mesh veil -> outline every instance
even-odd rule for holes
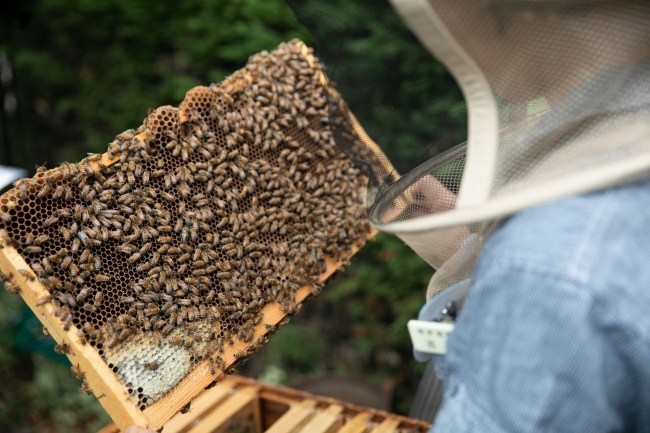
[[[429,288],[428,296],[472,275],[473,261],[498,220],[523,209],[557,199],[617,185],[646,176],[650,168],[650,3],[642,1],[447,0],[393,0],[393,5],[422,45],[417,48],[407,36],[385,38],[400,26],[388,4],[335,3],[321,9],[298,2],[292,6],[300,20],[313,30],[330,76],[349,105],[337,100],[330,100],[331,117],[339,120],[335,134],[337,143],[373,179],[368,196],[368,213],[373,226],[398,235],[437,270]],[[455,78],[468,104],[466,109],[454,99],[459,94],[449,75]],[[451,75],[437,73],[440,67],[429,51],[444,64]],[[415,65],[430,69],[427,77],[417,75]]]
[[[318,54],[326,69],[326,75],[338,93],[330,92],[331,119],[338,118],[339,122],[331,125],[337,144],[364,172],[369,179],[369,207],[373,203],[377,193],[421,163],[453,147],[466,137],[466,111],[460,90],[449,73],[417,40],[388,1],[369,2],[288,0],[290,5],[300,22],[307,26],[315,36]],[[365,139],[366,132],[372,141]]]

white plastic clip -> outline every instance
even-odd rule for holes
[[[410,320],[407,325],[415,351],[416,350],[425,353],[429,353],[443,355],[446,353],[446,347],[448,335],[454,330],[454,323],[444,322],[436,322],[416,320]]]

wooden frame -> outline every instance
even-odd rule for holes
[[[189,412],[177,415],[164,425],[162,433],[194,433],[210,431],[221,431],[233,420],[247,418],[252,419],[257,433],[395,433],[403,431],[416,432],[426,432],[431,427],[430,423],[371,408],[357,406],[350,403],[289,388],[261,383],[253,379],[233,375],[226,378],[215,387],[204,391],[195,399]],[[118,427],[114,424],[110,424],[97,433],[118,433]]]
[[[85,380],[96,397],[120,429],[124,429],[134,424],[147,428],[157,429],[161,427],[183,407],[223,373],[221,369],[211,375],[207,359],[201,362],[166,394],[144,410],[140,410],[133,401],[126,387],[121,383],[96,350],[89,345],[82,343],[77,335],[77,328],[72,324],[68,331],[64,331],[62,322],[53,314],[53,304],[46,302],[37,306],[39,299],[44,299],[49,293],[45,287],[37,281],[30,281],[18,272],[19,268],[31,272],[31,268],[13,247],[6,246],[0,250],[0,267],[6,275],[11,273],[16,283],[21,289],[20,294],[27,304],[58,344],[65,345],[70,349],[67,355],[73,365],[78,366],[85,375]],[[269,332],[265,324],[278,325],[286,316],[278,303],[270,303],[263,308],[264,322],[256,327],[254,337],[261,337]],[[235,345],[225,348],[225,353],[221,355],[226,370],[236,362],[235,352],[244,351],[249,344],[242,341],[235,341]],[[343,259],[348,259],[357,252],[366,241],[372,239],[378,232],[371,228],[368,233],[360,233],[358,244],[353,246],[350,255]],[[326,270],[320,277],[321,283],[344,265],[326,257]],[[233,92],[250,84],[244,79],[225,79],[223,86]],[[301,303],[311,296],[313,288],[306,286],[297,289],[296,302]],[[119,154],[111,158],[107,152],[101,159],[101,163],[107,167],[119,161]],[[182,102],[179,107],[180,124],[188,121],[188,113]],[[11,207],[11,195],[0,196],[0,204]],[[312,65],[315,59],[309,54],[307,47],[303,45],[303,54]],[[144,141],[149,138],[146,132],[135,137]],[[90,162],[96,170],[100,168],[98,162]],[[48,172],[39,174],[42,178]],[[323,84],[326,78],[322,77]]]

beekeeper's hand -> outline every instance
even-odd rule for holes
[[[387,223],[399,219],[409,219],[449,210],[454,208],[457,196],[432,175],[426,175],[412,185],[398,197],[394,201],[392,205],[386,210],[382,216],[382,222]]]
[[[382,216],[382,222],[386,223],[394,221],[412,219],[446,211],[454,208],[457,196],[432,175],[426,175],[416,182],[396,199],[394,200],[392,205]],[[471,239],[471,234],[466,226],[461,225],[443,230],[432,231],[418,234],[417,238],[410,237],[409,245],[417,251],[416,243],[422,244],[427,253],[426,260],[434,267],[439,267],[457,253],[461,245]]]

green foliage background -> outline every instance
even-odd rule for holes
[[[308,0],[287,0],[301,23],[305,24],[316,35],[319,46],[318,56],[325,62],[328,74],[352,111],[367,132],[390,159],[398,173],[404,174],[428,159],[463,141],[466,135],[466,108],[460,90],[441,64],[421,45],[387,1],[361,1],[339,0],[318,1]],[[377,179],[380,184],[385,179]]]
[[[176,105],[183,99],[186,91],[195,86],[218,81],[244,64],[250,55],[296,37],[311,43],[310,33],[296,21],[288,7],[280,0],[189,0],[181,2],[158,2],[147,0],[33,0],[17,2],[3,2],[0,18],[0,49],[13,65],[14,83],[3,90],[16,92],[19,110],[7,115],[9,150],[4,156],[11,163],[42,163],[44,158],[52,164],[76,158],[89,151],[102,152],[116,134],[141,123],[149,108],[167,104]]]
[[[188,0],[181,2],[133,0],[26,0],[18,2],[3,2],[0,8],[0,64],[4,66],[0,88],[0,164],[24,167],[34,174],[34,165],[48,161],[51,167],[63,161],[78,161],[88,152],[103,152],[116,134],[140,124],[150,107],[177,105],[191,87],[219,81],[244,64],[249,56],[295,37],[314,47],[312,34],[297,21],[289,7],[279,0]],[[394,237],[380,235],[355,258],[347,270],[326,286],[321,296],[308,304],[242,372],[268,379],[275,370],[274,381],[289,385],[319,373],[362,374],[379,384],[391,379],[396,384],[392,410],[407,414],[423,368],[413,361],[405,322],[417,315],[432,269]],[[358,68],[347,65],[348,76],[338,75],[343,95],[369,132],[380,141],[427,148],[464,135],[464,107],[460,93],[442,68],[424,52],[408,60],[400,54],[399,46],[418,47],[417,42],[391,11],[387,2],[360,3],[361,13],[369,19],[352,23],[328,19],[333,6],[348,7],[344,0],[329,3],[319,0],[300,5],[304,24],[320,16],[330,25],[333,38],[348,26],[355,25],[355,37],[345,45],[346,59],[359,58]],[[93,432],[110,420],[96,400],[77,391],[79,383],[70,373],[67,358],[53,354],[51,338],[42,336],[39,323],[20,299],[3,291],[0,295],[0,432]],[[395,118],[393,109],[410,109],[406,118]],[[382,53],[368,49],[370,43],[387,47]],[[400,78],[408,78],[407,87],[393,87]],[[16,100],[15,110],[7,101]]]

